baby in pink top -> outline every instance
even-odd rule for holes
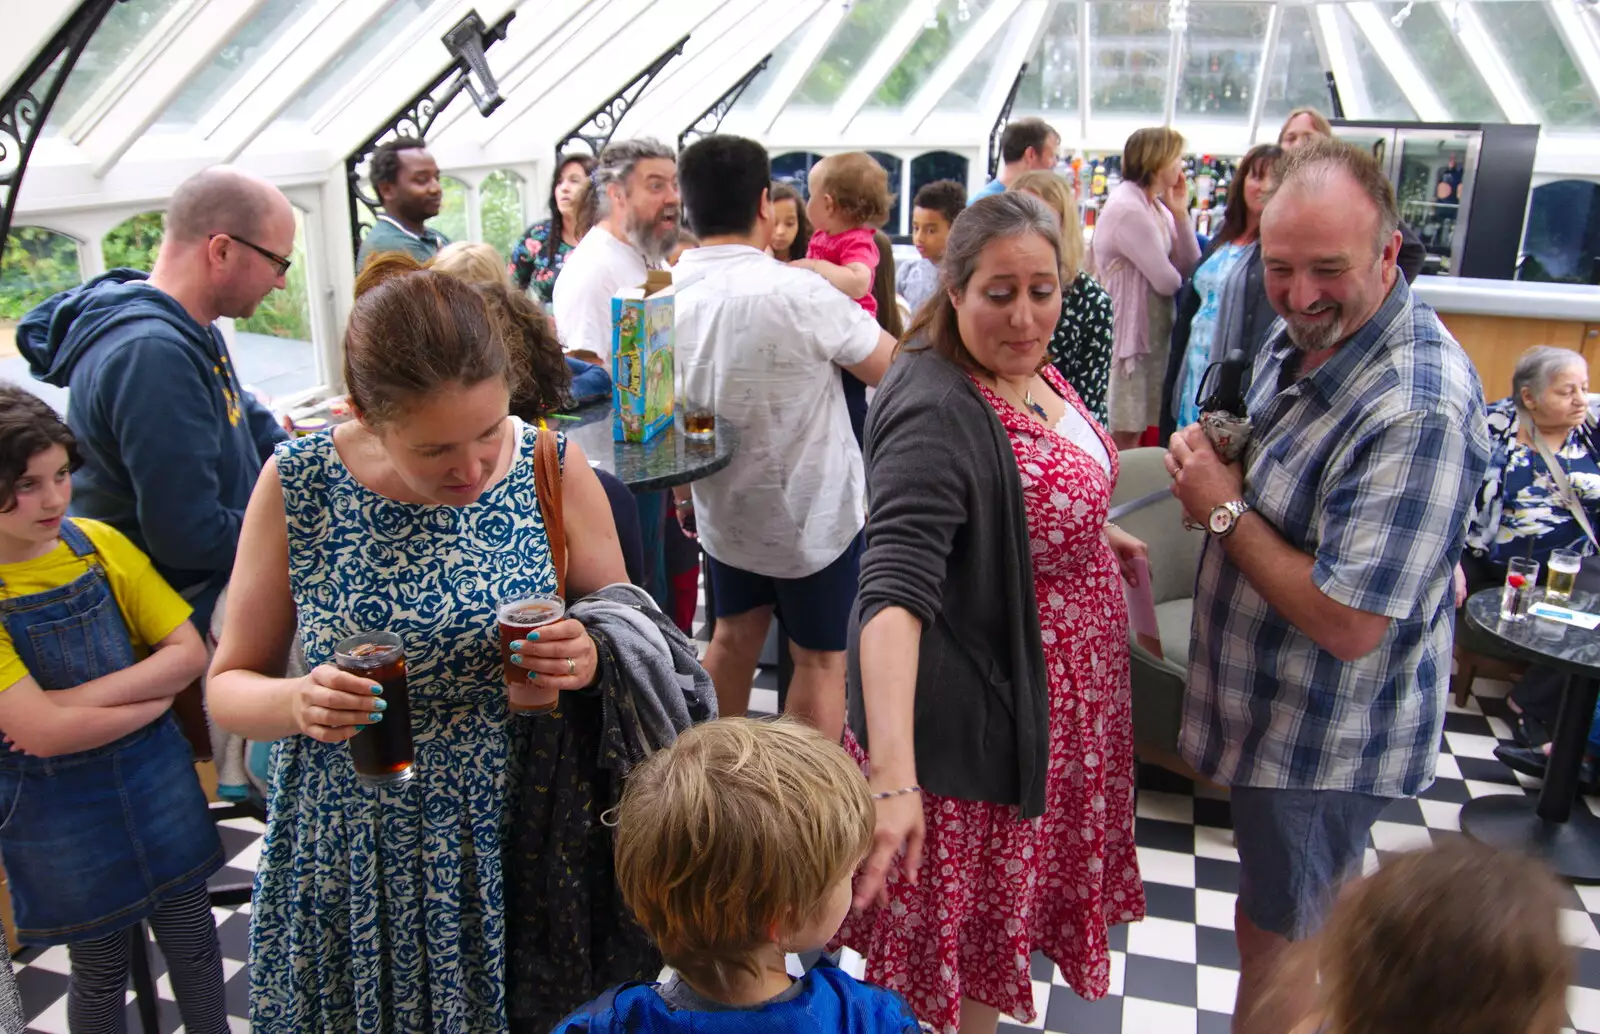
[[[807,214],[816,230],[810,240],[806,257],[791,265],[812,269],[856,302],[871,315],[877,316],[877,304],[872,292],[875,272],[881,258],[873,234],[887,219],[892,201],[886,171],[871,157],[861,151],[828,156],[810,170]]]

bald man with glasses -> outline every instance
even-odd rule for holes
[[[211,611],[231,572],[242,516],[261,466],[286,433],[271,413],[243,389],[216,319],[249,317],[270,291],[284,288],[295,236],[294,212],[286,198],[268,182],[234,168],[214,166],[180,184],[167,210],[160,255],[151,274],[120,268],[45,301],[27,315],[17,329],[17,342],[37,378],[70,390],[68,420],[85,463],[74,476],[71,513],[112,524],[152,557],[159,572],[195,606],[193,620],[203,634],[209,630]]]

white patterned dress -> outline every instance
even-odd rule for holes
[[[252,906],[252,1030],[260,1034],[494,1034],[508,1030],[505,1003],[505,898],[502,868],[503,810],[526,743],[508,713],[494,618],[494,601],[511,593],[554,590],[554,575],[536,493],[533,430],[517,422],[518,454],[505,478],[468,507],[420,505],[391,501],[358,483],[343,464],[328,433],[306,437],[277,447],[288,526],[290,581],[309,665],[331,661],[335,642],[366,629],[399,633],[406,647],[416,763],[411,781],[377,791],[357,784],[348,747],[294,735],[273,745],[270,818]]]

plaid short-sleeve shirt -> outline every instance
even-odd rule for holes
[[[1467,510],[1488,458],[1482,389],[1471,363],[1428,306],[1414,298],[1399,278],[1375,316],[1321,366],[1302,377],[1285,376],[1286,364],[1298,355],[1280,322],[1258,357],[1247,405],[1255,427],[1245,458],[1245,498],[1289,543],[1313,557],[1315,586],[1337,602],[1392,619],[1378,648],[1356,661],[1342,662],[1273,610],[1213,539],[1204,546],[1197,578],[1188,687],[1179,751],[1198,771],[1225,784],[1273,788],[1351,790],[1383,796],[1413,795],[1431,782],[1440,738],[1451,654],[1454,565],[1462,548]]]

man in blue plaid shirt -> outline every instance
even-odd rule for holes
[[[1428,306],[1415,299],[1395,267],[1401,239],[1393,190],[1370,156],[1338,141],[1319,140],[1288,157],[1260,221],[1267,298],[1283,319],[1257,357],[1246,407],[1255,426],[1242,465],[1224,465],[1197,427],[1173,435],[1167,464],[1186,514],[1209,528],[1197,579],[1189,679],[1179,751],[1200,773],[1232,787],[1232,812],[1242,871],[1235,926],[1242,964],[1233,1024],[1236,1034],[1287,1031],[1299,1019],[1316,979],[1275,973],[1290,942],[1313,933],[1340,877],[1359,868],[1371,826],[1390,800],[1420,792],[1433,778],[1450,672],[1454,582],[1468,505],[1488,459],[1482,388],[1471,364]],[[1267,980],[1283,991],[1260,1009]]]

